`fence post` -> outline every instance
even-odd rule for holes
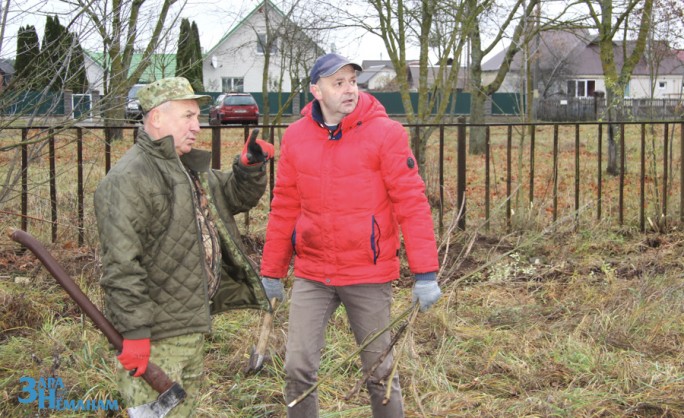
[[[105,174],[107,174],[111,167],[111,148],[112,134],[110,126],[105,126],[104,130],[105,136]]]
[[[490,158],[491,154],[490,139],[490,127],[486,125],[485,132],[485,216],[486,230],[489,231],[490,226],[491,222],[490,217]]]
[[[667,217],[668,213],[667,208],[668,193],[667,189],[668,185],[668,177],[669,141],[668,142],[669,134],[669,123],[665,123],[664,127],[663,148],[663,183],[662,208],[661,218],[659,221],[659,227],[664,229],[667,225]]]
[[[507,129],[506,154],[506,222],[507,232],[511,233],[510,232],[512,227],[512,209],[511,205],[512,195],[512,127],[510,124]]]
[[[221,131],[220,127],[211,127],[212,131],[212,143],[211,147],[212,163],[212,168],[218,170],[221,166]]]
[[[269,164],[269,210],[270,212],[272,202],[274,195],[273,193],[275,184],[275,154],[274,157],[270,159]],[[269,130],[269,141],[275,148],[275,126]]]
[[[680,221],[684,223],[684,166],[680,163]],[[680,161],[684,162],[684,120],[680,125]]]
[[[21,211],[22,215],[21,222],[21,229],[27,232],[28,224],[28,153],[28,148],[27,144],[28,136],[28,128],[22,128],[21,160]]]
[[[100,103],[100,94],[99,90],[95,89],[94,89],[92,90],[91,91],[91,106],[92,118],[95,119],[99,119],[101,115],[100,108],[99,109]]]
[[[65,119],[68,119],[73,117],[73,94],[72,90],[68,89],[67,89],[62,93],[64,93],[63,97],[64,103],[64,115]]]
[[[84,224],[84,196],[83,173],[83,136],[82,127],[76,128],[77,140],[77,218],[78,240],[78,247],[83,247],[85,239]]]
[[[444,135],[445,129],[444,125],[440,125],[439,130],[439,212],[438,219],[439,217],[438,234],[440,238],[443,233],[443,219],[444,197]]]
[[[48,130],[49,139],[49,178],[50,192],[51,214],[51,219],[52,243],[56,243],[57,239],[57,212],[56,167],[55,133],[54,127]]]
[[[646,141],[646,128],[642,122],[640,132],[641,130],[640,141],[640,205],[639,218],[640,232],[644,233],[645,229],[645,189],[646,157],[645,145]]]
[[[461,230],[465,230],[466,222],[466,208],[465,199],[466,177],[466,134],[465,117],[462,116],[458,118],[457,143],[457,210],[461,212],[458,221],[458,228]]]
[[[580,219],[579,215],[580,207],[580,177],[581,173],[580,168],[580,124],[575,124],[575,181],[574,198],[575,220],[575,231],[579,231],[579,223]]]

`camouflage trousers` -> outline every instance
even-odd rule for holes
[[[193,416],[199,398],[203,371],[203,353],[204,334],[195,333],[151,342],[151,348],[150,361],[156,364],[169,376],[171,380],[180,384],[186,392],[186,399],[169,413],[166,417],[188,417]],[[156,400],[159,394],[146,383],[142,378],[129,376],[129,371],[125,369],[118,363],[116,378],[119,389],[127,407],[138,406]]]

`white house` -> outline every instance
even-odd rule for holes
[[[98,61],[98,57],[101,58],[102,54],[98,54],[88,51],[84,51],[84,64],[86,71],[86,75],[88,82],[90,91],[97,90],[100,94],[104,94],[104,67],[100,58]]]
[[[265,61],[264,49],[269,47],[268,91],[292,92],[293,84],[303,83],[307,79],[309,70],[317,57],[323,53],[322,49],[272,3],[268,0],[264,0],[251,12],[225,35],[219,42],[203,56],[203,77],[206,91],[239,92],[263,92],[262,84]],[[267,39],[270,33],[272,39]]]

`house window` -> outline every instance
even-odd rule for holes
[[[567,91],[569,97],[592,97],[594,93],[595,89],[595,80],[567,80]]]
[[[659,81],[658,84],[658,88],[662,90],[666,89],[667,83],[666,81]]]
[[[266,34],[258,34],[257,37],[257,53],[263,55],[265,49],[268,44],[268,40]],[[277,53],[277,41],[273,40],[270,46],[270,54],[273,55]]]
[[[244,78],[230,77],[222,77],[222,92],[244,92]]]

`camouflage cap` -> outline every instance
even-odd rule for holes
[[[146,112],[160,105],[165,102],[175,100],[197,100],[201,103],[210,101],[211,97],[207,95],[198,95],[193,91],[192,87],[187,79],[183,77],[173,77],[158,80],[143,87],[137,93],[137,97],[144,112]]]

